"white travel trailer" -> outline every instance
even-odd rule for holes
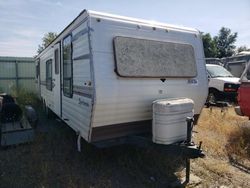
[[[186,97],[194,100],[194,110],[195,118],[198,117],[206,100],[208,89],[208,85],[202,41],[199,31],[189,28],[164,24],[150,21],[85,10],[72,22],[68,25],[50,45],[37,56],[37,79],[40,96],[48,110],[52,111],[88,142],[94,143],[105,140],[126,136],[133,134],[152,131],[152,102],[157,99]]]

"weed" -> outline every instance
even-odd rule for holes
[[[36,94],[31,92],[26,91],[28,90],[22,89],[12,88],[11,91],[11,95],[15,98],[17,102],[21,107],[23,109],[25,105],[29,105],[36,106],[39,104],[39,100]]]
[[[238,126],[238,129],[233,132],[229,135],[229,138],[227,146],[228,155],[232,155],[232,154],[245,158],[250,158],[250,127],[245,125]]]
[[[198,126],[194,127],[198,133],[196,136],[196,141],[203,141],[203,144],[205,151],[209,151],[209,153],[216,158],[224,158],[228,157],[228,153],[232,152],[238,155],[246,156],[246,150],[249,154],[250,134],[250,129],[245,126],[241,126],[247,122],[247,118],[236,115],[233,108],[230,108],[225,112],[223,114],[219,108],[214,108],[212,109],[203,109]]]

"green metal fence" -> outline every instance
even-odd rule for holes
[[[9,93],[14,89],[24,89],[30,92],[32,92],[36,93],[35,76],[35,63],[34,58],[26,57],[1,57],[0,55],[0,92],[4,92]]]

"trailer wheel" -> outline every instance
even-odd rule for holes
[[[42,99],[42,108],[43,112],[46,112],[46,104],[44,99]]]
[[[52,112],[49,107],[45,104],[45,112],[47,119],[51,119],[52,115]]]

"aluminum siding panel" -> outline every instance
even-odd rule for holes
[[[159,29],[153,30],[152,27],[138,27],[138,25],[110,20],[101,19],[98,23],[95,18],[91,18],[92,28],[92,33],[93,56],[96,90],[96,99],[93,122],[93,127],[129,122],[140,121],[152,119],[152,112],[151,105],[154,100],[165,98],[187,97],[195,100],[195,113],[199,114],[206,98],[207,92],[207,80],[206,75],[203,49],[200,36],[198,32],[176,31],[172,28],[167,33],[165,29]],[[113,50],[113,38],[117,36],[122,36],[143,38],[152,40],[174,42],[191,44],[194,48],[198,74],[196,78],[197,83],[192,84],[188,82],[188,78],[175,78],[167,79],[164,83],[158,78],[124,78],[117,76],[115,72],[114,73],[115,66]]]

